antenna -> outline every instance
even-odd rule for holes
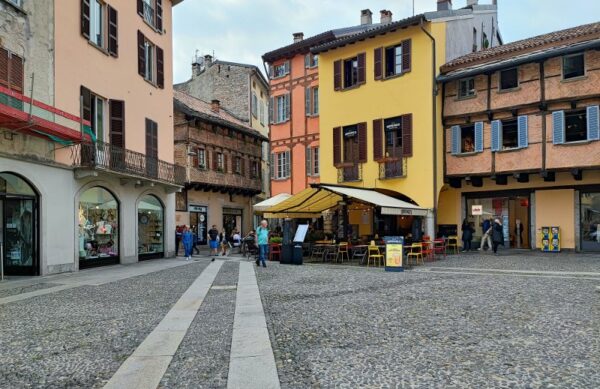
[[[415,0],[412,0],[412,14],[414,17],[415,13]]]

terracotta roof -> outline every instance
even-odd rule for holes
[[[472,53],[466,55],[455,59],[441,66],[441,72],[446,73],[453,70],[464,67],[493,60],[497,60],[505,57],[509,57],[531,51],[535,51],[545,46],[551,46],[560,43],[574,43],[600,37],[600,22],[596,22],[567,29],[553,32],[517,41],[503,45]]]
[[[174,100],[175,108],[180,110],[189,115],[194,116],[212,123],[228,127],[259,138],[263,140],[268,140],[268,138],[264,137],[261,133],[249,126],[244,122],[238,119],[222,107],[216,112],[212,110],[212,106],[211,104],[180,91],[174,90]]]

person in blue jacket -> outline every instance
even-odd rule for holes
[[[185,226],[185,228],[182,237],[182,241],[184,248],[186,260],[190,260],[192,255],[193,245],[194,241],[194,237],[192,232],[189,227],[190,226]]]

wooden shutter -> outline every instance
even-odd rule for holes
[[[157,85],[160,89],[164,88],[164,55],[163,51],[160,47],[156,46],[156,54],[157,52],[156,58],[157,80]]]
[[[143,0],[137,0],[137,10],[138,14],[142,15],[143,17]]]
[[[361,53],[357,55],[358,71],[358,83],[361,84],[366,82],[366,55],[365,53]]]
[[[310,54],[306,54],[305,57],[305,68],[309,68],[310,66]]]
[[[338,165],[341,164],[342,151],[341,146],[341,127],[337,127],[333,129],[333,159],[334,165]]]
[[[476,122],[475,125],[474,136],[474,140],[475,152],[483,152],[483,122]]]
[[[216,150],[214,150],[212,154],[212,160],[213,170],[215,170],[215,172],[218,168],[218,154]]]
[[[117,10],[110,6],[107,6],[108,10],[108,50],[109,54],[115,57],[118,57],[118,15]]]
[[[274,123],[274,97],[270,97],[269,100],[269,111],[268,116],[269,114],[269,120],[268,118],[269,123]]]
[[[157,30],[158,30],[161,34],[163,30],[163,22],[162,18],[163,14],[162,0],[156,0],[156,24],[155,26]]]
[[[411,71],[411,39],[402,41],[402,73]]]
[[[8,75],[9,83],[9,88],[22,94],[24,89],[24,68],[23,59],[17,55],[11,54],[9,61]]]
[[[402,151],[403,157],[411,157],[413,154],[412,119],[412,114],[402,115]]]
[[[529,147],[528,146],[528,118],[526,115],[522,115],[518,117],[518,147],[523,148]]]
[[[270,155],[270,175],[271,179],[274,179],[275,177],[275,164],[276,160],[275,155],[276,154],[272,153]]]
[[[125,130],[124,113],[125,105],[124,101],[116,100],[109,100],[110,139],[110,143],[121,148],[125,148],[125,143],[124,134]]]
[[[341,60],[338,60],[334,62],[334,90],[339,91],[337,90],[341,90],[342,86],[342,64]]]
[[[565,125],[565,120],[564,111],[556,111],[552,113],[553,125],[553,144],[564,144],[565,133],[564,129]]]
[[[359,145],[358,158],[358,162],[362,163],[367,162],[367,130],[366,132],[367,125],[365,122],[357,124],[358,134],[358,141]]]
[[[374,76],[375,80],[379,80],[382,79],[383,71],[383,48],[376,48],[374,51]]]
[[[144,47],[145,40],[144,36],[142,32],[138,30],[137,34],[138,52],[138,72],[143,78],[145,75],[145,45]]]
[[[146,156],[154,159],[158,159],[158,149],[157,128],[157,123],[149,119],[146,119]]]
[[[286,75],[290,73],[290,62],[289,60],[285,62],[284,63],[284,74],[286,74]]]
[[[290,93],[283,95],[284,99],[284,116],[283,121],[291,119],[290,118],[290,99],[291,95]]]
[[[0,47],[0,85],[5,87],[8,88],[9,84],[9,54],[8,50],[4,49],[5,48]]]
[[[83,120],[90,121],[91,121],[92,112],[91,107],[91,91],[83,86],[81,86],[80,91],[82,99],[82,116]]]
[[[599,112],[600,110],[598,105],[593,106],[588,106],[586,110],[587,110],[587,132],[588,140],[600,140],[600,122],[599,118],[600,114]]]
[[[306,169],[306,174],[307,176],[311,176],[312,174],[312,162],[311,149],[310,147],[306,147],[305,149]]]
[[[375,161],[380,161],[383,157],[383,119],[377,119],[373,121],[373,157]]]
[[[305,114],[306,116],[310,116],[311,114],[311,100],[310,102],[311,94],[311,88],[309,87],[305,87]]]
[[[198,147],[195,151],[195,155],[192,156],[192,167],[198,168],[199,166],[199,156],[201,152],[201,149],[199,148]]]
[[[89,39],[90,37],[90,4],[89,0],[81,0],[81,33],[85,38]]]
[[[461,153],[460,143],[461,137],[461,130],[460,126],[456,125],[455,125],[451,127],[451,153],[452,155],[456,155]]]
[[[491,122],[491,151],[497,151],[501,150],[501,142],[502,124],[500,120],[495,120]]]

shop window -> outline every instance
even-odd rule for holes
[[[344,88],[348,88],[354,86],[358,84],[358,76],[359,72],[358,63],[358,57],[354,57],[343,61],[344,84],[343,82]]]
[[[508,90],[513,89],[518,87],[518,68],[513,68],[511,69],[503,70],[499,72],[499,90]]]
[[[502,121],[502,145],[503,149],[518,148],[518,124],[516,119],[514,120],[510,120]]]
[[[138,255],[150,256],[153,255],[158,256],[162,256],[164,252],[164,209],[162,204],[159,199],[152,195],[145,195],[140,201],[138,207]]]
[[[475,96],[476,93],[475,88],[475,79],[473,78],[466,78],[468,79],[463,79],[458,81],[458,97],[461,98],[466,98],[470,97]]]
[[[583,141],[587,140],[587,119],[586,110],[579,110],[565,113],[565,142],[572,142]]]
[[[585,251],[600,251],[600,193],[596,192],[590,193],[582,193],[580,198],[581,210],[581,223],[580,227],[581,233],[581,249]]]
[[[576,55],[565,56],[562,58],[563,72],[563,78],[564,80],[585,76],[584,57],[584,53],[574,54]]]
[[[112,259],[118,258],[119,252],[119,214],[118,203],[114,196],[106,189],[99,187],[94,187],[87,190],[80,196],[78,216],[79,226],[79,238],[78,247],[80,262],[80,267],[92,266],[95,264],[100,264],[115,263]]]

